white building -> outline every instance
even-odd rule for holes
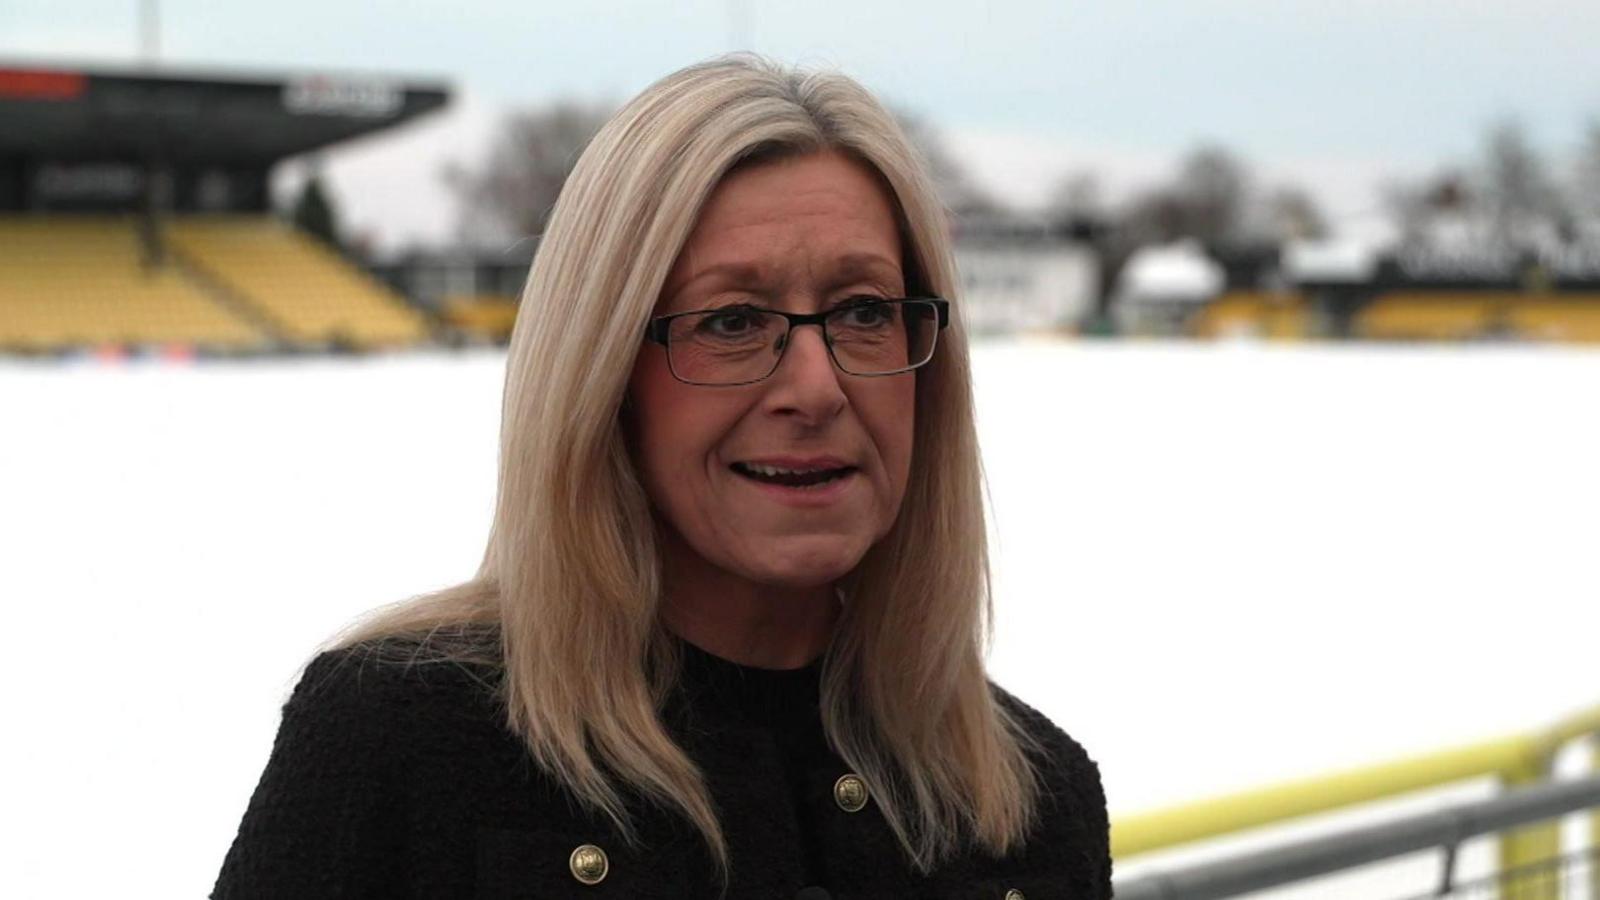
[[[1225,284],[1225,275],[1221,265],[1209,256],[1196,240],[1182,239],[1169,244],[1144,246],[1133,252],[1120,273],[1113,296],[1112,312],[1119,332],[1138,334],[1178,334],[1195,311],[1221,293]]]
[[[1005,333],[1076,328],[1093,310],[1099,285],[1099,260],[1089,246],[1064,231],[1038,220],[1008,215],[979,219],[964,216],[956,230],[954,246],[962,287],[963,314],[968,328],[975,333]]]

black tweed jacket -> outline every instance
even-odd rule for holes
[[[309,666],[284,709],[280,733],[213,892],[214,898],[424,898],[428,900],[538,898],[700,898],[721,894],[700,839],[680,818],[640,805],[638,842],[631,846],[607,822],[585,811],[535,766],[521,742],[509,732],[482,670],[447,664],[396,665],[354,650],[321,655]],[[726,671],[740,668],[701,653],[699,685],[692,676],[669,704],[664,717],[674,736],[703,768],[723,821],[732,861],[726,898],[796,898],[800,900],[1106,900],[1111,894],[1107,812],[1097,767],[1076,742],[1035,711],[996,689],[1045,747],[1046,788],[1037,825],[1024,847],[1000,860],[976,850],[956,855],[927,876],[913,871],[866,789],[825,745],[815,713],[815,669],[732,688]]]

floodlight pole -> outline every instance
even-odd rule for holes
[[[153,271],[165,262],[165,249],[160,224],[163,207],[170,203],[170,173],[165,164],[165,148],[158,146],[154,148],[147,148],[144,163],[143,207],[138,220],[140,238],[147,270]],[[144,68],[153,69],[159,65],[160,41],[159,0],[139,0],[138,6],[140,63]]]
[[[157,65],[159,57],[159,0],[139,0],[140,48],[141,62],[147,67],[153,68]]]

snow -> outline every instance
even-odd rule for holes
[[[1592,658],[1600,595],[1593,536],[1600,507],[1600,420],[1592,414],[1600,351],[1527,347],[1411,348],[1046,342],[981,344],[976,351],[977,398],[994,519],[997,626],[990,666],[996,679],[1051,716],[1099,759],[1114,815],[1536,727],[1600,699]],[[313,647],[362,610],[463,579],[477,567],[491,511],[503,357],[491,352],[221,365],[0,363],[0,585],[10,638],[0,663],[8,737],[0,746],[7,852],[0,856],[0,896],[200,897],[208,890],[269,750],[281,701]]]
[[[1199,243],[1191,239],[1183,239],[1169,244],[1140,247],[1131,254],[1118,281],[1118,295],[1134,302],[1151,301],[1183,301],[1199,303],[1214,297],[1221,291],[1225,280],[1221,266],[1206,255]]]
[[[1283,266],[1285,274],[1291,282],[1342,282],[1360,285],[1372,282],[1377,269],[1380,247],[1369,242],[1347,238],[1337,239],[1298,240],[1287,242],[1283,251]]]

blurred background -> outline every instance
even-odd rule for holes
[[[11,639],[0,664],[9,738],[0,742],[0,894],[13,897],[204,896],[267,756],[283,699],[316,646],[362,611],[465,579],[478,566],[491,511],[504,346],[544,220],[577,153],[614,108],[667,71],[733,49],[853,74],[889,102],[930,162],[950,210],[975,365],[995,556],[994,678],[1054,718],[1099,760],[1115,820],[1119,895],[1409,898],[1413,896],[1600,897],[1595,871],[1600,607],[1600,417],[1600,7],[1585,2],[834,2],[354,3],[5,0],[0,6],[0,601]]]

